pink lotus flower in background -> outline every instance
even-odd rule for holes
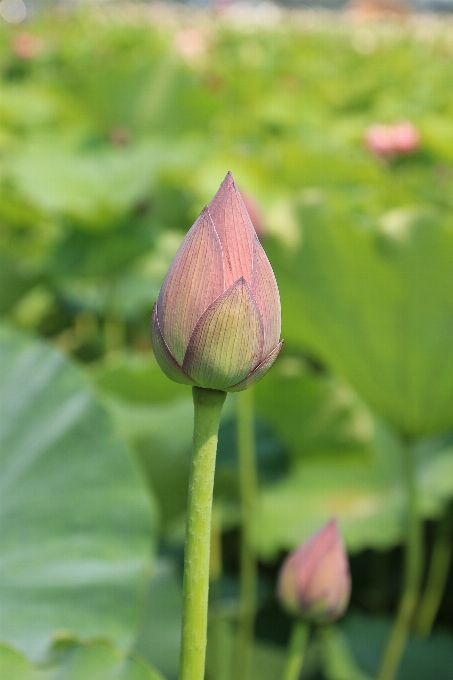
[[[182,29],[176,33],[174,40],[175,47],[180,56],[188,62],[196,61],[200,58],[204,56],[208,49],[206,38],[200,30],[196,29]]]
[[[15,35],[12,40],[11,45],[12,52],[21,59],[26,60],[31,60],[40,54],[43,50],[43,43],[41,39],[29,32],[23,31]]]
[[[375,155],[388,158],[400,154],[407,154],[413,152],[419,147],[420,141],[420,135],[418,131],[412,123],[406,121],[397,124],[391,125],[374,124],[368,128],[365,134],[365,143],[368,149]]]
[[[280,342],[281,318],[280,300],[276,280],[232,176],[229,172],[215,196],[203,211],[184,239],[169,269],[153,311],[151,325],[151,340],[158,363],[169,378],[180,383],[227,391],[240,391],[254,384],[266,374],[275,361],[284,342]]]
[[[342,616],[346,610],[349,602],[351,587],[351,581],[347,556],[336,520],[332,520],[286,558],[281,569],[278,584],[278,596],[284,607],[292,614],[312,623],[325,623],[333,621]]]
[[[256,198],[252,195],[247,193],[243,193],[242,196],[245,206],[257,235],[261,239],[263,239],[265,235],[264,223],[262,214],[261,207]]]
[[[420,139],[420,134],[411,122],[403,122],[393,127],[393,141],[395,152],[403,154],[410,153],[417,149],[419,147]]]

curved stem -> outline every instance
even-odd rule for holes
[[[439,522],[436,528],[436,535],[428,575],[426,587],[421,602],[415,627],[417,635],[421,637],[429,637],[444,593],[450,566],[453,548],[451,541],[450,534],[452,519],[450,515],[446,514]]]
[[[255,442],[253,397],[252,388],[238,394],[237,408],[239,477],[242,522],[241,527],[240,572],[240,586],[237,643],[234,666],[234,680],[247,680],[250,675],[252,661],[254,628],[256,608],[257,571],[254,542],[254,525],[257,491],[257,475],[255,457]]]
[[[288,649],[288,653],[287,660],[283,675],[281,680],[299,680],[302,669],[309,636],[309,628],[308,624],[297,619],[294,624]]]
[[[404,442],[403,460],[407,498],[407,529],[405,562],[404,585],[396,620],[385,650],[378,675],[376,680],[394,680],[398,671],[404,652],[418,601],[423,565],[423,547],[422,524],[418,514],[417,485],[413,446],[408,442]]]
[[[207,626],[210,556],[210,538],[212,505],[216,452],[221,411],[226,396],[226,392],[193,387],[194,419],[193,453],[189,488],[184,566],[183,611],[181,650],[179,680],[204,680]]]

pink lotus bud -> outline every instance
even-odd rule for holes
[[[240,391],[254,384],[266,374],[276,359],[284,342],[280,341],[281,319],[280,300],[276,281],[270,264],[258,239],[240,194],[235,185],[232,175],[228,173],[215,197],[203,211],[184,239],[169,269],[153,311],[151,323],[151,340],[158,363],[166,375],[176,382],[227,391]]]
[[[336,521],[332,520],[289,556],[284,562],[280,572],[278,586],[278,595],[285,608],[291,613],[312,623],[326,623],[336,620],[344,614],[349,602],[351,587],[348,559]]]

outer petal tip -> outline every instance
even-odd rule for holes
[[[151,342],[156,359],[162,371],[172,380],[177,383],[195,386],[197,383],[190,378],[176,360],[163,337],[160,329],[158,317],[158,303],[156,302],[153,309],[150,326]]]
[[[284,343],[283,339],[272,352],[268,355],[266,359],[259,364],[248,376],[238,383],[227,389],[230,392],[238,392],[249,388],[261,380],[267,373],[273,365],[278,357]]]
[[[225,276],[225,288],[229,287],[242,275],[250,286],[252,274],[254,228],[242,198],[234,182],[232,174],[229,172],[208,207],[211,216],[222,247]]]

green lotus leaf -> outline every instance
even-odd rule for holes
[[[58,676],[58,680],[164,680],[162,675],[150,667],[147,662],[135,655],[124,656],[117,650],[106,643],[97,643],[84,646],[78,643],[64,640],[57,645],[54,651],[54,660],[44,666],[34,666],[18,652],[3,644],[0,644],[0,665],[3,677],[9,680],[52,680]]]
[[[2,559],[0,586],[3,610],[0,625],[0,637],[33,659],[42,658],[57,633],[66,632],[83,640],[101,637],[111,640],[124,649],[130,645],[136,631],[139,602],[145,575],[150,567],[152,540],[156,529],[155,510],[129,452],[115,433],[106,412],[96,401],[82,372],[48,343],[36,340],[7,327],[0,329],[1,413],[0,435],[2,463],[2,500],[0,512]]]
[[[349,380],[363,398],[384,418],[406,436],[413,438],[443,431],[453,427],[453,226],[440,214],[420,209],[395,210],[387,214],[373,227],[356,224],[350,209],[334,208],[335,202],[331,197],[329,209],[320,197],[315,205],[305,202],[300,209],[301,237],[299,246],[287,251],[282,249],[273,260],[282,293],[284,327],[283,336],[310,349]]]

